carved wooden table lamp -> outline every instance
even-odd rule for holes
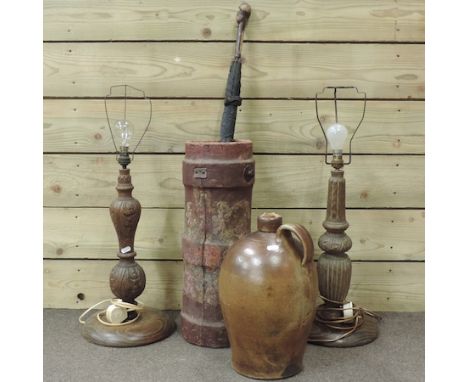
[[[356,87],[328,87],[323,89],[322,95],[327,89],[332,89],[334,94],[335,122],[325,131],[320,120],[318,108],[318,93],[315,100],[317,118],[326,140],[325,162],[333,167],[329,180],[327,208],[327,214],[323,225],[326,231],[319,239],[318,245],[323,251],[318,260],[318,269],[319,291],[324,303],[318,307],[314,324],[309,337],[309,342],[314,344],[332,347],[350,347],[363,345],[371,342],[378,337],[377,315],[365,310],[345,300],[350,287],[352,264],[350,259],[346,252],[352,248],[352,241],[345,231],[349,226],[345,214],[345,183],[343,167],[351,163],[351,143],[364,118],[366,106],[366,94],[361,92]],[[338,122],[337,89],[354,89],[363,100],[364,104],[362,116],[349,141],[348,162],[343,162],[343,150],[348,134],[347,128]],[[332,161],[328,162],[328,146],[330,146],[333,154]]]
[[[126,167],[131,163],[134,154],[150,125],[152,112],[152,104],[150,99],[146,97],[143,91],[127,85],[118,85],[110,87],[110,94],[106,96],[105,102],[106,114],[111,135],[117,154],[117,162],[121,165],[116,188],[118,196],[112,203],[110,207],[110,214],[119,240],[119,250],[117,254],[120,260],[113,268],[110,275],[110,287],[117,299],[103,301],[90,308],[91,309],[105,302],[109,305],[106,309],[91,315],[85,320],[83,318],[90,310],[84,313],[80,319],[82,325],[82,335],[89,341],[99,345],[118,347],[128,347],[149,344],[163,339],[170,335],[175,328],[175,323],[164,313],[147,307],[135,300],[144,290],[146,282],[145,272],[135,261],[134,237],[141,212],[141,205],[132,195],[133,186],[131,182],[130,169]],[[141,137],[134,148],[131,159],[129,151],[129,142],[133,134],[132,125],[127,118],[127,98],[132,91],[132,97],[148,102],[149,117],[148,122]],[[108,102],[123,102],[123,119],[118,119],[114,125],[116,131],[112,132]],[[120,151],[116,145],[113,135],[118,132],[121,138]],[[123,99],[116,94],[119,89],[124,91]],[[137,93],[136,98],[133,93]]]

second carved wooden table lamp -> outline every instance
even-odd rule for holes
[[[350,287],[352,268],[352,263],[347,253],[352,247],[352,240],[344,231],[350,226],[346,220],[344,165],[351,164],[351,143],[364,118],[366,107],[366,94],[361,92],[356,87],[326,87],[321,94],[328,90],[333,90],[335,113],[335,122],[325,130],[320,119],[318,107],[318,93],[315,100],[317,118],[326,140],[325,162],[333,167],[328,187],[327,214],[322,226],[327,230],[319,239],[318,245],[323,251],[318,260],[318,269],[319,291],[324,303],[318,307],[314,324],[309,337],[309,342],[314,344],[332,347],[350,347],[364,345],[376,339],[378,335],[378,328],[376,315],[347,301],[346,298]],[[364,103],[362,116],[349,141],[348,162],[343,161],[343,150],[348,134],[347,128],[338,122],[337,90],[355,90]],[[332,161],[328,162],[328,149],[330,145],[333,154]]]
[[[123,347],[129,347],[149,344],[163,339],[170,335],[175,329],[175,323],[164,313],[145,306],[135,299],[144,291],[146,283],[146,277],[143,269],[135,260],[134,238],[141,213],[141,205],[132,195],[133,186],[131,180],[129,165],[133,159],[129,152],[129,143],[133,134],[133,128],[128,117],[127,98],[132,92],[132,99],[136,99],[140,102],[147,102],[149,117],[144,131],[134,149],[133,155],[151,123],[152,107],[151,99],[147,98],[142,91],[127,85],[118,85],[110,88],[110,92],[105,101],[107,119],[112,139],[117,153],[117,162],[121,165],[116,188],[118,196],[112,203],[110,207],[110,214],[118,237],[119,247],[117,254],[120,260],[113,268],[110,275],[110,288],[117,298],[102,301],[89,309],[79,318],[82,325],[82,334],[88,341],[102,346]],[[110,120],[108,103],[113,102],[122,104],[123,100],[123,118],[115,120],[113,134]],[[108,305],[106,309],[93,314],[84,319],[90,310],[105,303]],[[114,133],[119,135],[121,139],[120,150],[115,144]],[[123,98],[119,95],[119,90],[124,90]]]

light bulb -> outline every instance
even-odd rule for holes
[[[342,151],[348,134],[347,128],[343,125],[338,123],[333,123],[326,131],[326,135],[328,142],[331,147],[332,151]]]
[[[133,135],[133,128],[130,122],[126,120],[119,120],[115,123],[114,127],[119,131],[121,139],[121,146],[124,147],[129,147],[129,142],[131,139]]]

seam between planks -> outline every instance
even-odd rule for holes
[[[117,153],[113,151],[99,152],[68,151],[66,152],[52,151],[43,152],[43,155],[114,155]],[[321,153],[287,153],[265,152],[255,152],[254,150],[253,155],[260,156],[274,155],[277,156],[325,156]],[[426,153],[356,153],[352,156],[409,156],[424,157]],[[182,155],[186,153],[182,151],[178,152],[171,152],[161,151],[159,152],[145,152],[135,153],[135,156],[162,155],[167,155],[171,156],[178,155]]]
[[[273,101],[315,101],[315,97],[242,97],[242,100]],[[103,100],[106,98],[102,96],[43,96],[43,100]],[[148,98],[152,100],[224,100],[224,97],[177,97],[173,96],[165,97],[162,96],[158,97],[153,97],[149,96]],[[405,98],[367,98],[367,101],[383,102],[387,101],[424,102],[426,98],[418,98],[409,97]],[[363,102],[363,98],[337,98],[337,101],[350,101]],[[318,98],[319,101],[330,101],[334,98]],[[122,97],[114,97],[111,99],[125,99]],[[128,97],[126,99],[140,99],[142,98]]]
[[[243,40],[243,43],[264,44],[352,44],[356,45],[363,44],[398,45],[425,45],[425,41],[405,41],[383,40],[372,41],[362,40],[310,40],[306,41],[286,40]],[[225,40],[212,40],[190,39],[166,40],[149,39],[122,40],[115,40],[109,39],[107,40],[43,40],[43,44],[88,43],[201,43],[205,44],[228,43],[235,43],[236,40],[227,39]]]
[[[80,258],[59,258],[43,257],[43,260],[54,261],[98,261],[115,262],[119,260],[118,257],[114,258],[88,258],[84,257]],[[354,263],[425,263],[425,260],[388,260],[382,259],[384,260],[350,260]],[[182,258],[178,259],[156,259],[140,258],[139,259],[137,255],[136,260],[138,262],[175,262],[179,263],[184,261]],[[315,263],[318,259],[314,259]]]
[[[378,211],[425,211],[425,207],[347,207],[346,210],[350,210],[365,211],[369,210]],[[108,209],[108,206],[51,206],[43,205],[43,209]],[[288,210],[315,210],[326,211],[327,207],[309,207],[305,208],[297,207],[275,207],[275,209],[287,211]],[[154,207],[142,206],[142,210],[184,210],[184,207]],[[252,207],[252,211],[268,209],[263,207]]]

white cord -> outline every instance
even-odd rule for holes
[[[79,317],[79,322],[82,324],[86,324],[84,318],[89,312],[102,304],[106,302],[110,303],[107,308],[99,312],[97,316],[98,321],[107,326],[121,326],[129,324],[134,322],[140,317],[140,312],[144,306],[141,302],[136,301],[137,305],[125,302],[120,299],[106,299],[97,303],[89,308]],[[107,321],[102,318],[102,315],[106,313],[107,309],[112,306],[117,307],[124,308],[127,312],[136,311],[137,313],[136,317],[131,320],[122,322],[115,322],[115,323]]]

